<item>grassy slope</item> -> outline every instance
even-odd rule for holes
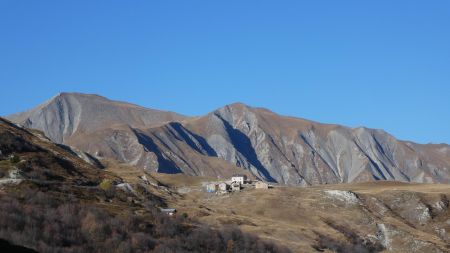
[[[394,231],[389,248],[395,251],[409,251],[413,250],[435,252],[445,252],[450,250],[444,237],[439,237],[435,231],[437,227],[449,230],[450,212],[447,205],[445,210],[438,211],[433,205],[442,200],[450,199],[450,185],[413,184],[390,182],[380,182],[353,184],[327,185],[307,188],[289,187],[278,187],[268,190],[258,190],[254,189],[232,194],[219,196],[204,192],[201,185],[205,180],[200,179],[194,180],[180,176],[160,175],[155,176],[160,181],[183,190],[180,196],[169,199],[169,204],[205,223],[214,225],[237,224],[242,230],[256,234],[263,238],[270,239],[287,246],[295,252],[316,252],[321,238],[325,238],[329,241],[336,241],[338,245],[333,250],[344,249],[348,246],[351,250],[359,251],[358,247],[352,245],[357,241],[376,237],[378,231],[377,224],[382,224]],[[357,194],[358,204],[352,204],[335,198],[324,191],[333,190],[351,191]],[[422,225],[415,211],[420,207],[430,208],[431,218]],[[326,251],[330,249],[321,247]]]

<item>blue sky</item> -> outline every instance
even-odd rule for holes
[[[384,129],[399,138],[424,143],[450,143],[450,0],[420,1],[409,0],[351,1],[316,0],[312,1],[113,1],[48,1],[0,0],[0,115],[6,115],[33,107],[61,91],[74,91],[99,94],[113,99],[127,101],[148,107],[175,111],[189,115],[200,115],[227,104],[238,101],[254,106],[265,107],[282,114],[300,117],[322,122]]]

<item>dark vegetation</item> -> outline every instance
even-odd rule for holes
[[[1,149],[3,155],[7,155],[10,154],[14,152],[33,152],[40,151],[41,149],[32,144],[20,136],[15,134],[8,131],[2,131],[0,134],[0,151]]]
[[[20,157],[18,155],[14,155],[10,158],[10,162],[15,164],[20,162]]]
[[[372,241],[362,237],[356,233],[351,229],[345,226],[333,223],[332,221],[325,220],[324,222],[331,227],[338,233],[343,234],[348,241],[337,240],[329,236],[316,232],[318,237],[317,244],[313,246],[316,250],[323,252],[326,249],[330,250],[334,252],[343,253],[375,253],[383,251],[385,248],[377,241]]]
[[[18,253],[36,253],[36,251],[20,246],[10,244],[9,242],[4,240],[0,239],[0,252],[7,253],[11,252]]]
[[[16,170],[20,171],[20,176],[25,179],[45,181],[57,181],[61,182],[71,180],[76,178],[81,185],[94,185],[98,184],[98,178],[94,177],[90,177],[86,174],[97,174],[93,167],[83,162],[78,157],[55,145],[47,142],[46,147],[36,143],[32,134],[26,130],[15,126],[5,121],[0,121],[0,176],[8,174],[9,171]]]
[[[75,166],[75,165],[65,159],[50,155],[49,151],[42,150],[38,152],[24,153],[16,154],[18,153],[11,154],[9,159],[4,159],[0,158],[0,170],[4,173],[14,168],[18,169],[23,177],[29,179],[45,181],[57,181],[61,182],[66,181],[64,174],[75,177],[80,175]],[[92,182],[83,182],[83,184],[96,184]]]
[[[139,216],[131,212],[119,215],[114,215],[104,209],[83,203],[72,197],[62,199],[52,194],[34,190],[25,191],[0,195],[0,237],[5,239],[15,244],[32,248],[40,252],[289,252],[288,250],[245,233],[234,227],[228,227],[217,230],[197,223],[182,215],[175,217],[170,217],[161,213],[155,208],[150,205],[146,207],[148,214],[143,216]]]

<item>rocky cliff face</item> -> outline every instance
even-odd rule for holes
[[[264,180],[288,184],[309,185],[378,180],[392,180],[412,182],[427,182],[450,183],[450,147],[446,145],[422,145],[397,140],[384,131],[364,128],[349,128],[337,125],[329,125],[296,118],[281,116],[265,109],[251,107],[241,104],[234,104],[223,107],[202,117],[186,118],[176,114],[146,109],[136,106],[111,101],[94,95],[67,94],[55,98],[43,105],[28,112],[8,117],[12,120],[28,127],[40,129],[52,140],[74,146],[95,156],[111,158],[146,169],[170,173],[182,172],[194,175],[202,175],[222,177],[243,169]]]

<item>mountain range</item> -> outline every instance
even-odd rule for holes
[[[8,116],[7,119],[28,128],[40,130],[54,142],[74,147],[100,160],[111,159],[146,170],[167,173],[184,173],[190,175],[224,178],[236,173],[245,173],[256,178],[272,182],[305,186],[312,185],[387,180],[426,183],[450,183],[450,146],[445,144],[418,144],[408,141],[401,141],[383,130],[371,129],[363,127],[353,128],[331,124],[324,124],[298,118],[283,116],[266,109],[253,107],[240,103],[230,104],[202,116],[190,117],[171,112],[149,109],[128,103],[113,101],[97,95],[74,93],[61,93],[46,102],[28,111]]]

